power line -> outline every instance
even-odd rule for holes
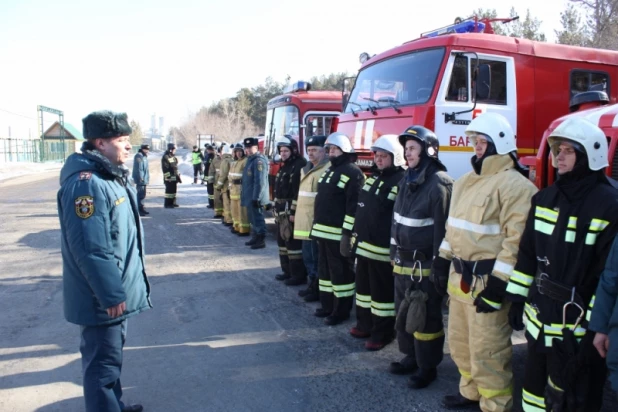
[[[1,111],[14,115],[18,116],[32,120],[36,120],[35,121],[38,119],[31,117],[27,116],[12,112],[5,109],[0,108],[0,112]]]

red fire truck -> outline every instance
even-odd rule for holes
[[[260,151],[266,155],[271,161],[269,174],[271,179],[270,186],[272,191],[274,177],[279,169],[279,165],[276,161],[275,142],[278,137],[289,135],[298,142],[300,152],[306,155],[304,148],[304,139],[309,136],[316,135],[327,135],[336,130],[336,120],[342,109],[342,96],[341,91],[317,91],[311,90],[311,84],[304,81],[299,81],[290,85],[282,95],[274,97],[268,102],[264,137],[260,137]]]
[[[585,118],[600,127],[605,133],[608,139],[609,150],[608,159],[609,165],[604,172],[614,179],[618,179],[618,104],[608,105],[609,99],[605,93],[599,92],[586,92],[575,96],[571,104],[571,113],[554,120],[544,134],[536,157],[523,158],[522,162],[530,167],[529,178],[538,188],[543,188],[552,184],[556,178],[556,170],[552,164],[550,148],[547,142],[547,138],[556,127],[568,118],[576,116]]]
[[[348,135],[359,155],[358,164],[364,168],[372,165],[372,155],[369,149],[374,141],[383,134],[398,134],[414,123],[423,125],[435,131],[440,140],[440,156],[454,179],[469,171],[472,151],[464,132],[466,127],[475,116],[484,112],[497,112],[507,117],[516,131],[519,156],[536,155],[543,133],[552,120],[569,112],[569,101],[575,94],[592,90],[605,91],[610,97],[610,102],[615,103],[618,92],[618,52],[553,44],[492,34],[491,22],[507,22],[513,19],[471,19],[424,34],[419,38],[372,57],[365,53],[361,55],[361,67],[352,88],[344,90],[345,108],[338,121],[338,130]]]

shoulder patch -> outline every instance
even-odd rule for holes
[[[79,176],[79,180],[90,180],[92,176],[92,172],[86,171],[82,171]]]
[[[258,171],[262,171],[263,169],[263,163],[260,161],[258,161],[257,165],[257,169]]]
[[[77,216],[83,219],[86,219],[90,217],[94,214],[95,207],[94,206],[94,201],[92,196],[81,196],[75,199],[75,209]]]

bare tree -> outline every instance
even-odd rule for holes
[[[576,3],[584,10],[586,17],[586,24],[590,29],[590,40],[589,47],[618,50],[618,0],[571,0],[572,3]]]
[[[586,46],[590,44],[590,36],[587,30],[581,23],[581,16],[580,14],[573,4],[569,4],[565,10],[560,13],[561,18],[562,30],[555,30],[556,42],[560,44],[580,46]]]

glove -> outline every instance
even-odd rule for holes
[[[351,237],[349,234],[344,233],[342,236],[340,243],[340,252],[342,256],[348,258],[352,257]]]
[[[431,269],[430,280],[433,284],[435,289],[440,296],[446,295],[451,262],[450,260],[437,256],[433,261]]]
[[[523,317],[524,311],[524,302],[512,302],[508,315],[509,324],[513,330],[520,331],[524,329]]]
[[[506,291],[507,283],[493,275],[489,275],[485,289],[478,294],[474,302],[477,313],[491,313],[495,312],[501,308],[504,297]]]
[[[547,384],[544,392],[544,396],[545,400],[546,410],[552,412],[566,412],[566,401],[564,392]]]
[[[252,206],[255,208],[260,208],[261,206],[259,200],[252,200]]]
[[[179,175],[177,175],[177,182],[181,184],[182,183],[181,176]]]

